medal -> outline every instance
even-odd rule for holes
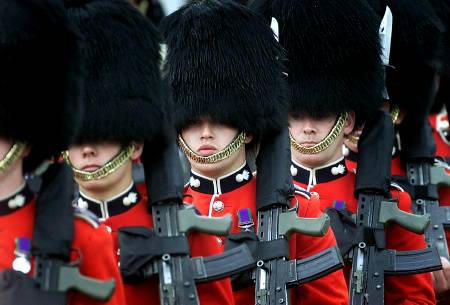
[[[20,238],[16,238],[15,242],[16,246],[14,253],[16,257],[13,262],[12,265],[13,270],[24,273],[25,274],[29,273],[31,270],[30,254],[31,242],[29,238],[19,237]]]
[[[243,209],[239,209],[237,213],[238,215],[238,227],[241,228],[241,231],[246,232],[253,232],[254,223],[252,219],[251,211],[248,207]]]

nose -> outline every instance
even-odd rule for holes
[[[82,149],[82,154],[83,158],[91,158],[97,156],[97,152],[94,146],[92,145],[84,145]]]
[[[210,126],[209,122],[206,122],[202,124],[201,129],[201,139],[203,140],[212,139],[214,138],[211,126]]]
[[[316,130],[313,125],[311,121],[307,119],[306,118],[303,128],[303,133],[306,135],[312,135],[316,133]]]

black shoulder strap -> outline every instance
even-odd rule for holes
[[[36,203],[36,210],[34,230],[33,234],[32,255],[47,258],[57,258],[65,261],[69,260],[70,250],[74,234],[74,217],[73,208],[71,204],[72,200],[74,185],[71,169],[65,164],[61,164],[57,163],[50,166],[46,172],[42,175],[42,185]]]
[[[257,210],[269,208],[275,205],[283,205],[289,209],[290,199],[294,193],[294,188],[290,171],[291,160],[290,147],[288,128],[271,137],[266,137],[261,140],[260,149],[256,162],[258,170],[257,181]]]
[[[394,127],[390,115],[382,111],[378,111],[372,119],[367,121],[358,144],[358,168],[356,176],[355,189],[356,194],[362,191],[372,191],[389,196],[390,183],[391,177],[391,159],[392,149],[394,142]]]

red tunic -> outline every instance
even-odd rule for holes
[[[70,292],[68,300],[70,305],[95,305],[99,304],[116,305],[123,305],[125,302],[122,281],[117,268],[117,262],[115,257],[111,252],[113,245],[111,237],[106,227],[76,216],[74,223],[74,239],[72,245],[71,261],[74,262],[79,259],[81,263],[80,268],[81,274],[96,279],[105,280],[114,279],[116,282],[116,289],[111,299],[107,302],[96,301],[77,292]],[[15,256],[14,252],[15,248],[15,239],[19,237],[32,238],[35,215],[35,199],[33,194],[26,188],[6,199],[0,200],[0,270],[11,269]],[[23,206],[10,207],[11,200],[19,200],[20,196],[25,199]]]
[[[233,220],[232,233],[237,233],[242,230],[238,225],[238,218],[237,213],[239,209],[249,208],[252,214],[252,218],[256,223],[256,179],[252,176],[250,168],[244,164],[241,168],[227,175],[217,179],[211,179],[192,172],[189,183],[185,189],[185,202],[193,203],[202,216],[220,217],[231,213]],[[293,304],[311,305],[324,304],[348,304],[348,294],[343,274],[340,270],[313,282],[304,285],[296,289],[291,289]],[[305,258],[337,244],[333,234],[330,230],[325,237],[319,238],[296,234],[294,238],[291,238],[290,247],[291,256],[297,258]],[[313,197],[310,201],[303,195],[297,194],[297,198],[300,207],[298,216],[305,217],[318,217],[322,214],[318,208],[318,202]],[[254,305],[254,286],[234,292],[235,303],[241,305]],[[225,238],[220,238],[222,246]]]
[[[434,114],[429,116],[429,120],[433,131],[433,135],[436,145],[436,156],[444,158],[444,160],[448,160],[450,157],[450,141],[446,138],[445,134],[445,130],[448,130],[449,124],[448,117],[448,113],[443,113],[439,114]],[[440,204],[446,206],[450,206],[450,187],[441,187],[438,191]],[[447,241],[450,242],[450,231],[447,234]]]
[[[294,183],[302,187],[306,188],[311,192],[319,194],[322,212],[329,207],[333,207],[334,200],[344,201],[348,210],[355,214],[357,209],[357,200],[354,196],[355,174],[347,169],[343,158],[333,163],[314,169],[309,169],[298,164],[293,163]],[[390,276],[385,278],[385,304],[390,305],[435,304],[435,297],[430,273],[404,276]],[[423,236],[411,232],[395,224],[386,227],[386,240],[387,248],[402,251],[422,249],[426,247]],[[391,190],[392,197],[399,199],[399,208],[404,211],[411,212],[411,201],[409,194],[398,189]]]
[[[447,113],[442,113],[440,114],[433,114],[429,116],[429,121],[433,131],[433,135],[436,145],[436,156],[446,157],[450,157],[450,141],[446,138],[445,134],[445,130],[449,130],[449,122]]]
[[[118,230],[123,227],[130,226],[141,226],[152,228],[153,224],[152,217],[147,211],[147,193],[145,184],[140,184],[136,187],[133,183],[127,190],[111,199],[107,201],[99,201],[80,193],[79,206],[86,208],[95,213],[112,232],[114,243],[114,251],[115,255],[119,253],[118,236]],[[224,305],[233,304],[232,291],[230,280],[225,280],[205,283],[197,285],[197,290],[199,295],[200,303],[207,305]],[[137,285],[132,285],[124,284],[127,305],[148,305],[152,304],[159,305],[159,279],[156,277],[147,282]],[[190,233],[189,238],[191,252],[191,256],[207,256],[220,253],[221,249],[216,237],[210,235],[198,233]]]

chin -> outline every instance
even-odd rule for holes
[[[217,163],[211,164],[204,164],[196,163],[193,165],[191,165],[193,170],[197,173],[206,176],[210,177],[214,177],[217,173],[218,172],[220,172],[223,167],[222,161]]]
[[[191,166],[194,171],[199,174],[212,178],[217,178],[224,175],[228,174],[231,170],[236,164],[241,165],[239,158],[236,154],[226,159],[216,163],[210,164],[193,163],[191,160]]]
[[[102,192],[108,187],[108,183],[102,179],[98,180],[86,181],[80,181],[77,179],[76,181],[82,190],[86,190],[90,192],[91,193]]]
[[[327,158],[318,154],[314,155],[303,155],[299,158],[300,164],[309,168],[313,168],[318,167],[323,165],[327,162]]]

